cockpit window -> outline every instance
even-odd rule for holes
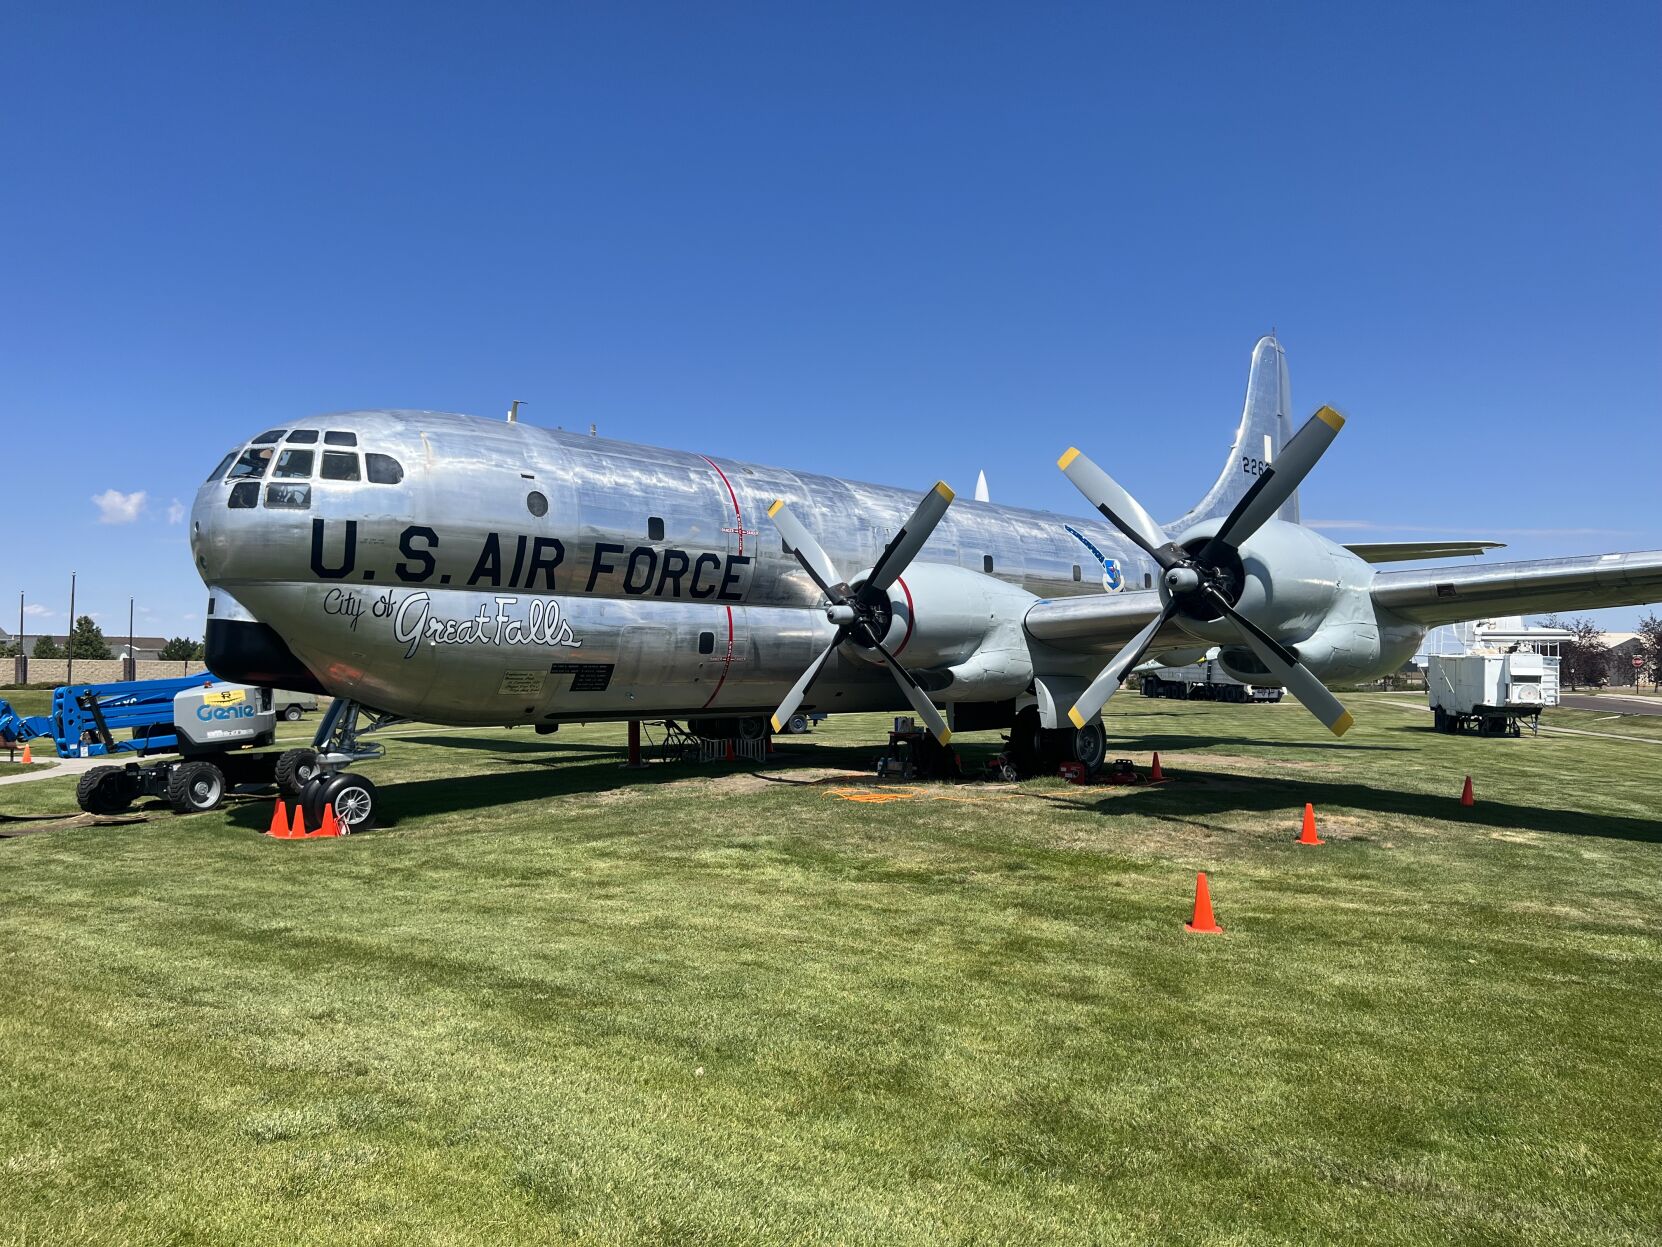
[[[265,445],[277,443],[283,436],[284,430],[278,429],[264,432],[252,440],[253,445]]]
[[[368,480],[372,483],[391,484],[395,485],[401,482],[404,472],[398,461],[390,456],[369,451],[365,456],[365,464]]]
[[[243,452],[231,468],[227,479],[234,480],[263,477],[274,453],[270,448],[252,446]]]
[[[313,469],[314,452],[309,450],[283,449],[279,454],[272,474],[273,478],[310,478]]]
[[[226,455],[216,468],[210,473],[207,479],[210,482],[220,479],[236,457],[236,452],[232,451]]]
[[[307,484],[285,484],[273,483],[266,486],[266,507],[274,509],[309,509],[311,502],[311,486]]]
[[[357,446],[356,433],[348,431],[327,431],[325,435],[325,444],[333,446]]]
[[[287,437],[287,441],[292,444],[315,444],[318,439],[318,430],[312,429],[297,429],[290,432]]]
[[[231,509],[247,509],[256,507],[258,503],[260,486],[256,481],[242,481],[235,484],[229,494],[227,506]]]
[[[347,452],[325,451],[322,456],[321,479],[339,481],[356,481],[360,479],[359,462],[357,453]]]

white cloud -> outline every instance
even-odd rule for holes
[[[40,603],[28,603],[24,609],[25,618],[42,618],[54,616],[55,612]]]
[[[100,511],[100,522],[107,524],[122,524],[134,522],[143,511],[147,500],[146,490],[124,493],[113,488],[93,496],[92,500]]]
[[[1381,523],[1362,519],[1316,519],[1302,521],[1307,527],[1332,531],[1344,530],[1402,534],[1430,534],[1445,538],[1539,537],[1544,538],[1577,537],[1628,537],[1635,534],[1630,530],[1583,527],[1549,528],[1513,528],[1501,527],[1477,529],[1453,526],[1425,526]]]
[[[166,515],[168,524],[178,524],[182,522],[186,513],[186,507],[176,498],[171,501],[167,509]]]

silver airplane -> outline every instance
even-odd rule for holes
[[[1192,511],[1163,526],[1087,455],[1070,448],[1058,465],[1096,510],[1091,518],[963,500],[941,482],[922,496],[882,486],[463,415],[415,411],[356,411],[264,431],[228,453],[196,494],[190,527],[194,560],[209,590],[206,662],[221,679],[316,691],[338,698],[318,734],[322,771],[307,788],[311,824],[324,803],[361,828],[373,817],[374,785],[340,767],[377,754],[358,734],[407,718],[452,725],[557,725],[608,720],[676,720],[707,736],[758,736],[804,711],[913,710],[944,747],[953,730],[1007,729],[1016,770],[1033,774],[1068,759],[1099,766],[1107,749],[1100,711],[1144,657],[1180,664],[1216,647],[1225,670],[1248,683],[1284,686],[1336,735],[1353,721],[1322,681],[1363,681],[1400,669],[1430,626],[1495,615],[1640,604],[1662,598],[1662,550],[1441,569],[1380,569],[1379,564],[1477,553],[1497,543],[1453,541],[1341,546],[1299,523],[1297,488],[1339,432],[1344,418],[1324,406],[1294,431],[1284,349],[1267,336],[1254,349],[1244,411],[1221,475]]]

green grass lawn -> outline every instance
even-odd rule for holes
[[[262,839],[271,803],[0,840],[0,1175],[0,1241],[795,1243],[1431,1242],[1655,1243],[1662,1220],[1662,940],[1662,815],[1654,792],[1659,746],[1561,735],[1511,741],[1440,736],[1386,695],[1350,695],[1359,725],[1336,743],[1294,705],[1231,707],[1119,698],[1109,719],[1118,752],[1144,763],[1156,748],[1176,782],[1160,788],[914,784],[885,804],[842,800],[835,770],[868,767],[886,719],[847,717],[782,745],[791,767],[620,770],[621,726],[534,734],[407,728],[372,765],[391,825],[360,837],[296,844]],[[0,788],[0,815],[73,812],[73,777]],[[1184,933],[1197,869],[1209,871],[1223,938]],[[1315,802],[1326,847],[1293,844],[1304,801]],[[991,752],[991,736],[964,738],[973,757]],[[1480,803],[1457,805],[1468,772]]]

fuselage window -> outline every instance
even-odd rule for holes
[[[357,446],[356,434],[348,431],[327,431],[324,438],[326,444],[333,446]]]
[[[322,456],[320,479],[338,481],[356,481],[360,479],[359,459],[357,453],[325,451]]]
[[[665,537],[665,524],[662,518],[654,516],[649,516],[647,525],[648,533],[648,539],[652,541],[663,541]]]
[[[254,508],[258,505],[260,486],[256,481],[242,481],[234,485],[228,496],[228,509],[249,509]]]
[[[314,452],[309,450],[283,449],[279,454],[272,474],[274,478],[308,479],[312,474],[314,457]]]
[[[278,429],[264,432],[250,441],[252,445],[267,445],[276,443],[283,437],[285,430]]]
[[[234,480],[249,478],[256,478],[264,476],[272,457],[272,449],[260,447],[251,447],[244,451],[231,468],[227,479]]]
[[[1082,579],[1082,570],[1080,565],[1072,565],[1072,578],[1074,582],[1080,582]]]
[[[1148,589],[1152,587],[1152,579],[1151,574],[1145,572],[1143,576],[1143,588]]]
[[[298,429],[290,432],[287,437],[287,441],[292,444],[315,444],[318,439],[318,431],[314,429]]]
[[[992,555],[985,555],[983,559],[983,569],[985,574],[992,574],[994,569],[994,560]]]
[[[236,452],[234,451],[227,454],[217,467],[211,472],[207,479],[210,482],[220,479],[236,457]]]
[[[702,655],[709,655],[714,652],[715,636],[712,631],[704,631],[699,634],[698,643],[698,652]]]
[[[311,501],[311,488],[309,484],[281,484],[273,483],[266,486],[266,507],[276,509],[309,509]]]
[[[402,481],[403,469],[397,460],[388,455],[370,452],[365,454],[365,464],[368,480],[373,483],[396,485]]]
[[[527,496],[527,506],[530,513],[539,518],[547,514],[548,507],[548,501],[545,495],[538,491],[531,491]]]

